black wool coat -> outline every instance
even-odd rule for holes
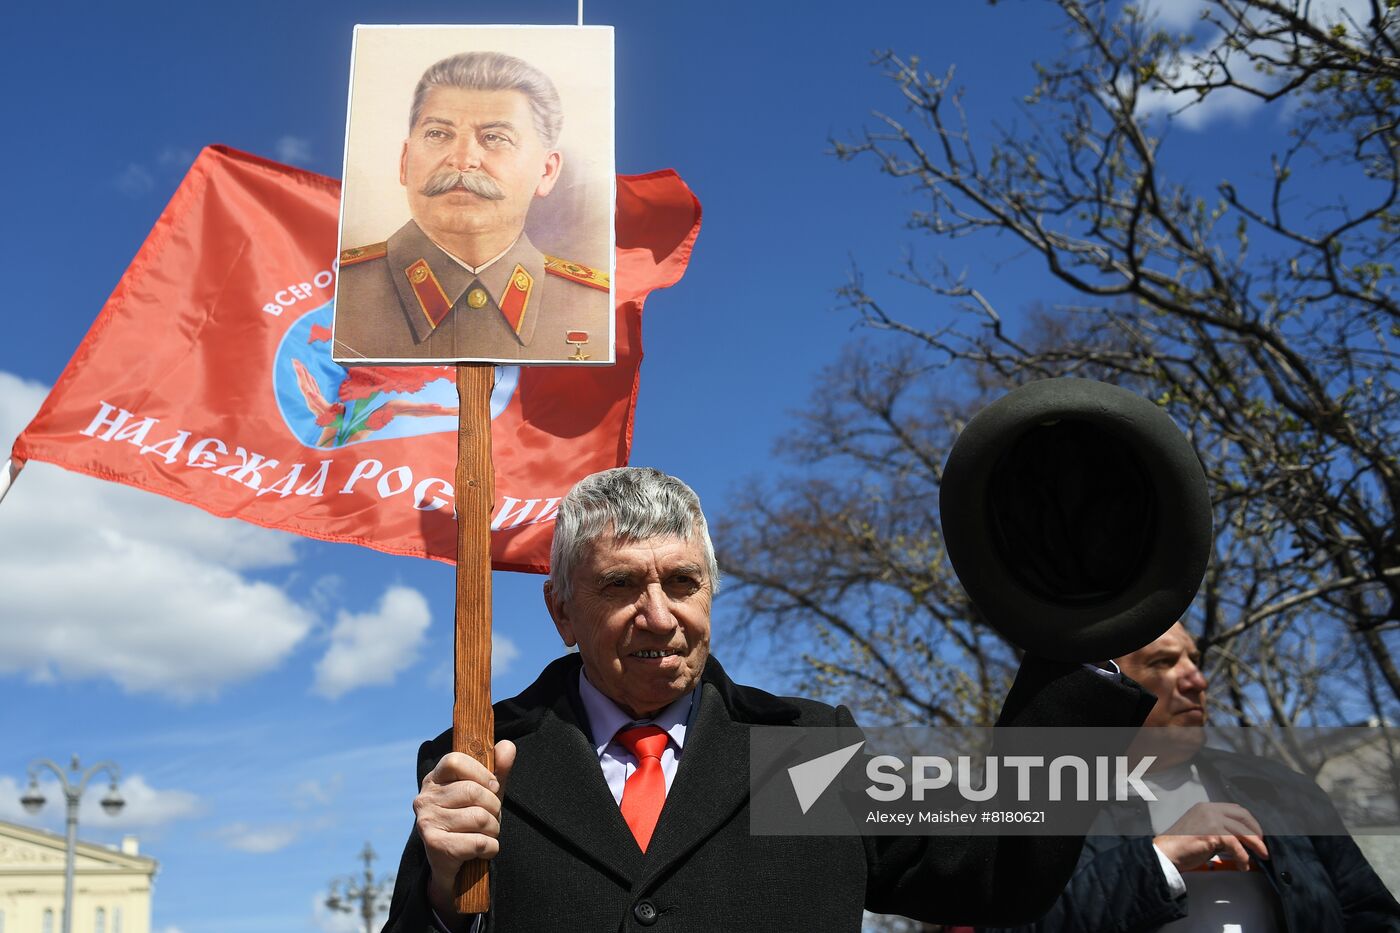
[[[1400,907],[1349,836],[1326,795],[1308,778],[1267,760],[1204,748],[1194,760],[1207,788],[1219,788],[1219,798],[1243,804],[1261,824],[1270,858],[1263,861],[1251,855],[1251,868],[1263,872],[1277,896],[1286,933],[1400,933]],[[1190,896],[1172,897],[1149,836],[1140,833],[1150,822],[1145,801],[1133,801],[1108,805],[1091,831],[1072,879],[1051,910],[1037,922],[1000,933],[1151,933],[1166,923],[1190,916]],[[1329,828],[1329,835],[1272,835],[1268,827],[1301,823]],[[999,933],[985,927],[981,933]]]
[[[490,866],[492,908],[484,928],[491,933],[567,931],[858,931],[864,909],[940,922],[1021,923],[1041,915],[1056,899],[1076,863],[1083,837],[957,837],[763,836],[750,834],[749,726],[855,726],[849,710],[799,698],[779,697],[732,682],[712,657],[703,672],[699,711],[647,852],[639,850],[604,780],[576,690],[580,659],[572,654],[556,660],[522,694],[495,705],[496,738],[514,740],[519,751],[505,791],[499,853]],[[1027,658],[1005,702],[1000,725],[1137,726],[1154,700],[1127,678],[1101,676],[1079,666]],[[435,933],[425,891],[429,867],[415,828],[404,850],[385,933]],[[420,747],[419,782],[451,748],[450,730]]]

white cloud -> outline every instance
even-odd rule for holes
[[[313,894],[312,909],[312,921],[316,928],[324,933],[359,933],[364,929],[363,920],[359,915],[358,904],[352,905],[352,912],[332,911],[325,904],[330,893],[329,889]],[[386,918],[382,915],[376,918],[381,922]]]
[[[94,778],[84,793],[79,808],[79,831],[114,831],[147,830],[199,815],[203,804],[197,794],[179,789],[158,789],[149,785],[141,775],[126,777],[119,783],[119,792],[126,804],[116,816],[110,816],[101,809],[101,800],[108,793],[105,773]],[[39,788],[46,800],[45,806],[36,814],[29,814],[19,805],[19,798],[28,788],[27,779],[23,784],[10,777],[0,777],[0,819],[58,830],[64,825],[66,811],[64,795],[56,779],[39,779]]]
[[[202,809],[200,798],[192,792],[174,789],[162,790],[150,787],[140,774],[122,780],[119,786],[125,805],[119,815],[110,819],[113,827],[119,829],[142,829],[155,827],[177,820],[198,815]],[[80,809],[80,819],[90,823],[98,818],[100,811],[100,795],[86,795]]]
[[[312,157],[311,142],[308,138],[292,135],[284,135],[277,140],[274,150],[278,159],[283,162],[300,164],[310,161]]]
[[[114,182],[118,190],[123,194],[133,198],[142,196],[151,192],[155,186],[155,180],[148,170],[135,163],[129,163],[123,170],[116,175]]]
[[[1177,30],[1189,30],[1202,22],[1201,12],[1211,5],[1207,0],[1152,0],[1145,5],[1160,25]],[[1307,13],[1310,20],[1325,26],[1340,22],[1363,24],[1369,19],[1369,0],[1311,0],[1307,5]]]
[[[506,636],[492,632],[492,678],[498,677],[507,672],[521,653],[515,642]],[[427,683],[433,688],[450,693],[455,689],[454,670],[451,660],[442,662],[427,675]]]
[[[1199,22],[1201,12],[1206,6],[1206,0],[1158,0],[1147,5],[1161,26],[1173,29],[1187,29]]]
[[[298,783],[294,789],[293,802],[299,808],[329,805],[339,793],[344,783],[343,774],[335,773],[328,779],[308,779]]]
[[[341,594],[345,585],[343,578],[337,574],[324,574],[316,578],[309,589],[308,602],[322,611],[327,611],[339,602]]]
[[[0,674],[25,674],[39,681],[109,678],[128,691],[157,693],[182,700],[211,697],[228,684],[251,678],[278,665],[311,630],[316,615],[276,586],[245,577],[240,570],[288,565],[295,559],[293,536],[214,516],[160,496],[30,462],[0,506]],[[39,406],[46,389],[0,371],[0,444],[17,435]]]
[[[498,676],[507,672],[520,655],[520,650],[514,642],[506,636],[493,632],[492,637],[492,677]]]
[[[1258,97],[1236,88],[1222,88],[1213,91],[1203,99],[1198,99],[1194,93],[1172,92],[1162,89],[1145,89],[1140,92],[1137,111],[1141,115],[1171,115],[1174,125],[1193,131],[1200,131],[1215,121],[1231,119],[1241,120],[1257,109],[1263,103]]]
[[[358,614],[341,611],[331,633],[331,646],[316,665],[314,692],[333,699],[359,687],[392,683],[396,676],[416,660],[431,618],[427,601],[417,590],[397,584],[386,590],[376,611]]]
[[[1242,120],[1264,104],[1256,95],[1232,88],[1214,90],[1202,100],[1193,92],[1175,93],[1161,89],[1145,90],[1139,96],[1138,113],[1145,116],[1170,115],[1174,125],[1197,132],[1220,120]],[[1171,81],[1195,79],[1198,67],[1208,63],[1211,54],[1218,51],[1219,30],[1202,22],[1200,13],[1207,5],[1204,0],[1157,0],[1148,6],[1161,26],[1187,34],[1196,34],[1198,41],[1182,50],[1180,61],[1161,65],[1163,74]],[[1368,0],[1315,0],[1307,6],[1309,19],[1325,28],[1343,22],[1354,35],[1356,24],[1364,24],[1368,18]],[[1232,52],[1226,57],[1241,80],[1262,88],[1279,82],[1255,71],[1240,52]]]
[[[333,794],[338,792],[343,772],[350,772],[362,777],[371,771],[384,770],[390,774],[398,774],[399,763],[415,755],[421,741],[414,738],[363,745],[343,747],[336,750],[300,760],[304,770],[317,775],[328,773],[332,776],[325,790]]]
[[[300,832],[300,826],[294,823],[253,826],[240,821],[221,828],[215,833],[229,848],[252,854],[267,854],[281,850],[296,840]]]
[[[197,154],[193,150],[175,147],[166,147],[157,155],[157,161],[161,166],[183,172],[191,166]]]

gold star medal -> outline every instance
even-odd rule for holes
[[[567,359],[573,361],[586,361],[592,357],[583,351],[589,340],[589,332],[582,330],[571,330],[566,332],[565,342],[575,348],[575,353]]]

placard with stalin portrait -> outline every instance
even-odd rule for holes
[[[613,64],[611,27],[356,27],[352,65],[332,358],[341,363],[444,363],[473,361],[506,363],[605,364],[613,362]]]

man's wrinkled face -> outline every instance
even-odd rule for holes
[[[546,602],[565,645],[578,646],[587,679],[633,718],[647,718],[697,686],[708,656],[712,586],[702,545],[698,541],[669,537],[619,543],[610,532],[595,540],[572,574],[572,595],[567,601],[556,598],[546,583]]]
[[[537,132],[527,96],[517,90],[485,91],[438,87],[426,92],[418,121],[406,139],[401,154],[400,181],[406,188],[412,217],[431,238],[440,242],[473,234],[519,235],[533,198],[549,194],[558,178],[561,162],[559,152],[546,149]]]
[[[1121,670],[1156,697],[1157,702],[1143,725],[1149,726],[1204,726],[1206,717],[1206,681],[1199,668],[1200,654],[1194,640],[1181,624],[1179,622],[1152,643],[1118,660]]]

